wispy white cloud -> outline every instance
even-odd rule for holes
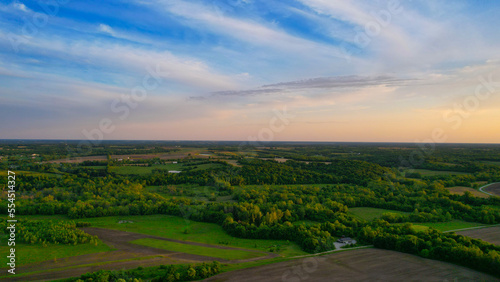
[[[114,30],[108,25],[104,24],[100,24],[98,27],[98,31],[109,34],[114,36],[115,34]]]
[[[24,4],[22,2],[14,1],[12,4],[12,5],[14,8],[24,12],[30,12],[31,10]]]
[[[266,126],[274,108],[286,107],[297,114],[297,121],[289,127],[298,133],[282,137],[300,139],[300,134],[320,138],[337,138],[337,134],[344,134],[344,140],[359,140],[363,134],[380,140],[400,134],[413,134],[409,128],[418,127],[418,134],[425,134],[426,128],[442,120],[441,113],[474,92],[479,77],[491,74],[497,81],[500,37],[496,36],[494,14],[470,13],[463,2],[400,2],[401,11],[390,15],[389,24],[382,23],[376,18],[385,16],[389,1],[355,1],[301,0],[291,3],[285,2],[239,1],[225,2],[193,0],[189,1],[172,0],[132,1],[117,7],[105,1],[99,8],[91,1],[70,2],[37,31],[26,36],[16,17],[24,16],[29,20],[43,12],[36,3],[15,1],[0,6],[0,115],[20,120],[17,136],[27,137],[24,132],[30,132],[38,137],[63,137],[65,132],[58,127],[70,130],[75,138],[81,138],[81,129],[94,127],[101,117],[115,117],[109,107],[112,100],[127,94],[153,70],[162,81],[162,85],[148,93],[148,97],[118,129],[111,138],[153,138],[244,139],[251,132]],[[500,106],[500,99],[492,97],[475,112],[477,119],[483,121]],[[370,42],[362,45],[357,36],[366,35],[369,24],[380,24],[380,31],[368,36]],[[13,52],[7,35],[13,34],[25,38],[17,53]],[[80,14],[97,16],[90,20]],[[350,52],[350,60],[345,59],[346,52]],[[29,118],[37,121],[30,125]]]
[[[233,88],[237,86],[233,78],[229,75],[220,74],[209,66],[205,62],[195,58],[183,57],[177,56],[168,51],[160,51],[119,44],[103,40],[98,42],[81,40],[65,40],[58,37],[50,37],[38,36],[37,38],[26,42],[23,47],[36,53],[49,54],[54,58],[67,61],[69,57],[74,62],[93,65],[92,66],[111,70],[119,68],[123,72],[133,73],[141,77],[147,74],[147,68],[154,70],[158,70],[158,75],[163,79],[198,87],[204,87],[215,90]]]
[[[412,3],[405,1],[384,1],[380,2],[311,0],[299,0],[305,5],[315,12],[325,25],[329,26],[328,21],[323,20],[325,16],[339,21],[343,21],[352,25],[350,34],[345,32],[345,28],[340,30],[336,37],[348,43],[356,45],[369,59],[360,61],[359,70],[363,69],[368,72],[375,73],[394,71],[417,71],[425,69],[446,68],[450,66],[442,65],[452,61],[459,64],[466,64],[482,61],[489,58],[498,58],[498,54],[493,46],[500,43],[499,39],[491,36],[484,28],[484,24],[480,22],[474,22],[470,17],[463,14],[465,8],[462,2],[452,3],[420,3],[424,8],[419,9]],[[422,9],[427,12],[432,11],[432,15],[423,13]],[[355,54],[357,50],[348,50]]]
[[[340,20],[352,23],[358,25],[363,25],[368,21],[372,20],[372,16],[364,11],[352,1],[345,1],[313,0],[298,0],[308,6],[320,14],[328,15]]]
[[[224,14],[218,9],[217,4],[211,5],[207,5],[192,3],[184,1],[169,1],[157,0],[156,2],[168,13],[181,17],[187,20],[185,23],[194,27],[208,30],[217,34],[226,36],[250,44],[283,51],[296,52],[300,52],[302,56],[316,55],[320,54],[325,58],[343,58],[344,55],[340,49],[334,46],[329,46],[292,35],[282,30],[277,26],[270,23],[265,24],[252,19],[247,19],[235,18],[229,15]]]

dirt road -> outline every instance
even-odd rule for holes
[[[235,263],[272,258],[279,255],[272,253],[265,253],[260,251],[204,244],[203,243],[189,242],[136,233],[108,229],[88,227],[81,229],[92,235],[97,235],[103,242],[116,250],[109,252],[90,254],[59,259],[55,261],[52,260],[30,265],[22,266],[17,269],[17,273],[21,274],[25,273],[42,271],[44,272],[18,277],[9,277],[8,281],[39,281],[59,279],[78,276],[88,272],[94,272],[102,269],[106,270],[129,269],[135,268],[141,266],[145,267],[166,264],[178,264],[189,263],[210,262],[216,260],[225,263]],[[213,248],[233,250],[243,250],[249,252],[256,252],[265,254],[267,255],[259,257],[243,260],[226,260],[218,258],[175,252],[130,243],[130,241],[147,238],[170,241],[179,243]]]

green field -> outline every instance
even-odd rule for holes
[[[480,226],[484,226],[485,224],[478,223],[472,222],[468,222],[460,220],[453,220],[448,222],[439,222],[417,223],[413,223],[413,228],[418,231],[422,231],[427,229],[431,227],[441,231],[446,231],[467,228]],[[366,207],[360,207],[356,208],[350,208],[347,212],[361,219],[365,220],[370,221],[374,219],[379,218],[385,213],[408,214],[407,212],[403,212],[399,211]]]
[[[399,211],[393,210],[383,209],[367,207],[358,207],[356,208],[350,208],[349,207],[348,212],[356,217],[369,221],[371,221],[377,218],[379,218],[385,213],[405,214],[409,214],[406,212]]]
[[[268,187],[277,188],[287,187],[298,188],[321,188],[334,186],[331,184],[297,184],[277,185],[258,185],[252,184],[254,185],[246,185],[243,187],[237,186],[233,186],[235,189],[235,191],[239,191],[243,189],[253,189],[257,191],[268,189],[270,188]]]
[[[235,202],[232,195],[222,196],[218,196],[218,191],[214,187],[206,186],[200,186],[196,184],[175,184],[177,185],[153,186],[146,186],[145,189],[146,191],[160,195],[166,198],[174,198],[172,197],[190,199],[207,202],[210,202],[209,195],[213,193],[216,197],[216,202]],[[169,192],[168,187],[175,187],[178,192],[173,194]],[[194,192],[194,196],[187,196],[190,192]],[[179,194],[181,189],[183,190],[183,194]]]
[[[153,168],[154,169],[171,170],[182,170],[183,165],[179,163],[177,164],[166,164],[147,166],[113,166],[110,168],[112,173],[113,172],[122,175],[127,175],[131,174],[138,175],[143,175],[152,173]]]
[[[486,226],[485,224],[472,222],[468,222],[460,220],[453,220],[449,222],[438,222],[420,223],[416,223],[412,226],[415,230],[420,231],[425,230],[431,227],[443,232],[446,231],[461,229],[480,226]]]
[[[186,147],[181,147],[177,149],[178,151],[176,152],[181,153],[189,153],[193,155],[202,153],[206,153],[210,154],[210,152],[206,151],[209,149],[205,147],[204,148]]]
[[[482,163],[487,164],[500,166],[500,161],[481,161]]]
[[[217,224],[197,222],[178,217],[165,215],[146,215],[144,216],[119,216],[95,218],[87,218],[81,221],[89,222],[95,227],[105,228],[133,232],[186,241],[197,242],[215,245],[219,245],[267,251],[274,246],[280,246],[280,254],[287,256],[292,256],[308,254],[301,250],[299,246],[294,243],[283,240],[243,239],[230,236]],[[118,224],[119,220],[125,220],[133,222]],[[188,234],[184,232],[187,228]]]
[[[254,252],[250,252],[242,250],[238,250],[222,249],[199,246],[179,243],[155,239],[145,238],[132,241],[131,243],[151,247],[162,249],[175,252],[180,252],[190,254],[213,257],[230,260],[241,259],[246,259],[258,257],[266,255],[264,253]]]
[[[167,187],[175,187],[178,191],[182,190],[187,191],[192,191],[198,194],[215,191],[216,190],[212,187],[208,186],[200,186],[197,184],[172,184],[174,185],[154,186],[146,186],[145,189],[149,192],[171,197],[172,196],[168,191]]]
[[[193,169],[194,171],[199,170],[203,170],[215,168],[221,167],[223,165],[216,163],[208,163],[206,164],[202,164],[191,166],[189,166],[195,169]]]
[[[109,251],[113,249],[111,248],[101,242],[97,246],[92,244],[65,245],[61,244],[49,244],[45,247],[40,244],[23,244],[17,243],[15,248],[16,250],[16,265],[18,266],[40,262],[50,260],[56,260],[60,258],[82,255]],[[0,247],[0,253],[3,254],[1,259],[2,267],[6,265],[10,247],[3,243]]]
[[[222,166],[221,164],[213,163],[195,164],[197,163],[179,163],[175,164],[171,163],[165,164],[158,164],[150,166],[112,166],[110,171],[120,175],[144,175],[152,173],[153,169],[169,170],[173,170],[182,171],[188,169],[199,170],[203,170],[212,168],[216,168]]]
[[[55,221],[64,220],[68,220],[66,221],[72,220],[66,215],[16,215],[16,219],[37,220],[51,220]],[[7,220],[8,218],[4,216],[5,217],[0,217],[1,220]],[[86,220],[84,219],[82,220],[74,220],[75,222],[84,221]]]
[[[441,171],[422,169],[412,169],[407,171],[408,172],[414,173],[418,173],[422,175],[423,176],[429,176],[448,175],[457,175],[468,174],[464,172],[450,171]]]
[[[15,171],[15,173],[16,177],[21,176],[42,176],[55,177],[60,175],[53,173],[40,172],[28,171],[27,171]],[[5,177],[7,176],[8,171],[6,170],[2,171],[0,171],[0,176]]]

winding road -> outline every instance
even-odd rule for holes
[[[495,182],[497,183],[491,183],[481,187],[479,189],[481,192],[491,196],[499,196],[500,198],[500,182]],[[489,192],[484,191],[485,188],[489,188]]]

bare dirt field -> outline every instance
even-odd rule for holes
[[[9,277],[8,281],[38,281],[60,279],[78,276],[88,272],[93,272],[101,269],[108,270],[114,270],[127,269],[165,264],[197,263],[202,262],[210,262],[216,260],[226,263],[231,263],[244,262],[272,258],[278,256],[277,254],[267,253],[267,256],[258,257],[244,260],[237,260],[231,261],[218,258],[182,253],[169,251],[130,243],[130,241],[146,238],[157,239],[192,245],[222,249],[232,249],[243,250],[236,248],[221,246],[209,245],[201,243],[189,242],[129,232],[99,228],[81,228],[86,232],[92,235],[96,235],[106,244],[116,249],[115,251],[77,256],[59,259],[56,261],[51,260],[31,265],[22,266],[17,269],[17,273],[41,272],[25,276],[11,278]],[[263,253],[259,251],[244,249],[245,251]]]
[[[239,165],[237,160],[229,159],[221,159],[222,161],[226,161],[227,163],[232,165],[236,167],[241,167],[243,166]]]
[[[282,281],[286,282],[301,281],[416,281],[500,281],[500,279],[463,267],[439,261],[431,260],[393,251],[377,249],[361,249],[331,254],[320,257],[295,259],[295,260],[224,273],[204,280],[213,282],[232,281],[244,282],[249,281],[257,281],[261,282],[272,281]]]
[[[486,198],[490,197],[490,196],[475,189],[469,187],[457,186],[456,187],[446,188],[452,194],[463,195],[465,191],[469,191],[473,196],[482,198]]]
[[[458,234],[482,240],[496,245],[500,245],[500,226],[495,226],[497,227],[491,227],[478,229],[474,229],[455,232]]]
[[[487,187],[486,187],[483,189],[484,191],[500,197],[500,183],[496,183],[491,185]]]
[[[107,158],[107,156],[103,155],[101,156],[89,156],[83,157],[67,158],[55,160],[47,161],[47,163],[80,163],[86,161],[105,161]]]

